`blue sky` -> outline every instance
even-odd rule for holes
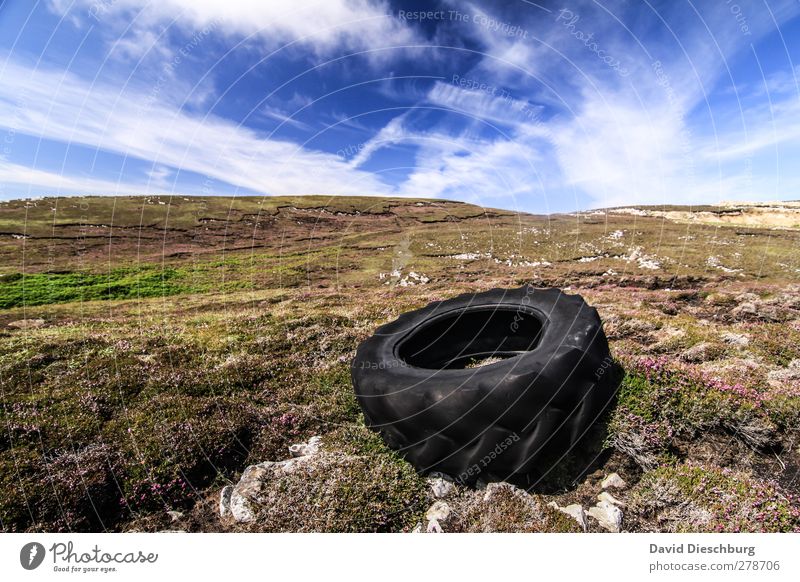
[[[7,0],[0,7],[0,199],[73,194],[376,195],[449,198],[500,208],[550,212],[633,204],[696,204],[735,200],[800,199],[800,3],[794,0],[615,1],[394,2],[389,0],[298,0],[294,2],[178,0]]]

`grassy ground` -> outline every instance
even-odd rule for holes
[[[282,490],[271,512],[252,529],[277,530],[400,531],[412,529],[426,509],[425,482],[365,428],[350,386],[348,365],[356,346],[379,325],[406,311],[459,293],[527,283],[568,287],[599,308],[614,355],[626,372],[605,440],[606,450],[592,467],[568,467],[557,487],[536,494],[540,503],[589,503],[597,479],[614,470],[630,484],[619,496],[626,502],[624,528],[634,531],[783,531],[800,529],[798,426],[800,422],[800,232],[794,229],[693,223],[615,211],[540,217],[438,201],[365,198],[150,198],[61,199],[0,203],[0,526],[7,531],[155,530],[176,527],[191,530],[225,530],[233,527],[215,517],[217,496],[249,463],[286,458],[288,445],[323,434],[334,465]],[[544,508],[537,515],[517,497],[503,493],[490,506],[466,502],[455,530],[564,531],[572,527]],[[166,511],[182,511],[177,527]]]

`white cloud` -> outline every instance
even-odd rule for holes
[[[157,165],[193,172],[244,188],[275,195],[284,194],[322,193],[336,195],[389,194],[389,188],[372,174],[354,169],[334,154],[307,150],[289,141],[267,139],[253,130],[213,116],[198,118],[149,98],[147,94],[132,90],[121,92],[111,87],[89,84],[68,73],[29,69],[10,61],[4,70],[4,79],[0,79],[0,126],[27,132],[35,136],[70,144],[79,144],[152,162]]]
[[[33,196],[38,196],[43,194],[56,196],[86,194],[109,195],[169,194],[168,189],[142,183],[132,184],[99,179],[83,176],[71,176],[29,167],[0,160],[0,199],[4,199]]]
[[[231,1],[209,0],[89,0],[50,0],[58,12],[84,16],[89,25],[97,22],[106,26],[115,21],[125,21],[119,16],[136,14],[135,28],[176,24],[196,31],[212,27],[227,35],[252,36],[266,46],[273,49],[287,43],[295,42],[320,54],[329,53],[335,49],[360,50],[413,43],[416,37],[412,29],[391,14],[387,2],[380,0],[319,0],[311,2],[280,2],[273,0],[239,0]]]

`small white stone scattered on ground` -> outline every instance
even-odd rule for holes
[[[619,507],[624,507],[626,503],[616,498],[607,491],[602,491],[597,497],[599,501],[605,501]]]
[[[45,321],[42,319],[25,319],[21,320],[13,321],[7,324],[7,327],[15,329],[35,329],[43,327],[45,325]]]
[[[427,480],[429,487],[434,498],[438,499],[442,499],[447,497],[454,493],[455,489],[455,485],[450,481],[442,477],[429,477]]]
[[[726,343],[732,345],[741,347],[745,347],[749,345],[750,341],[749,337],[745,334],[736,333],[730,332],[725,332],[721,334],[721,339]]]
[[[449,517],[450,513],[450,506],[446,502],[442,501],[437,501],[428,509],[425,515],[426,519],[431,520],[436,520],[441,521],[445,520]]]
[[[289,451],[292,457],[302,457],[316,454],[319,450],[321,442],[321,437],[315,436],[305,443],[300,443],[289,446]]]
[[[551,502],[547,505],[573,518],[582,528],[584,532],[588,530],[588,525],[585,512],[583,508],[580,504],[571,504],[564,507],[559,506],[556,502]]]
[[[221,518],[226,518],[231,516],[230,505],[231,497],[233,490],[233,486],[227,485],[220,491],[219,510]]]
[[[610,474],[602,480],[601,485],[601,489],[616,488],[624,488],[628,485],[619,475],[615,472]]]
[[[426,528],[426,533],[443,533],[443,530],[440,524],[441,521],[445,521],[450,515],[451,510],[449,505],[443,501],[437,501],[426,512],[425,516],[428,521]]]
[[[599,503],[588,510],[588,515],[594,518],[602,528],[610,532],[619,533],[622,522],[623,514],[618,507],[606,501],[597,502]]]

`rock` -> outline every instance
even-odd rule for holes
[[[167,513],[171,519],[172,523],[178,521],[182,519],[184,515],[182,512],[176,511],[168,511]]]
[[[730,312],[734,317],[754,319],[771,322],[779,322],[787,320],[790,315],[790,311],[779,305],[762,301],[749,301],[740,304]]]
[[[429,521],[426,529],[426,533],[443,533],[443,530],[437,519],[434,519]]]
[[[584,532],[588,530],[588,525],[585,512],[582,506],[578,504],[571,504],[564,507],[559,506],[556,502],[551,502],[547,505],[573,518],[582,528]]]
[[[616,498],[606,491],[602,491],[597,497],[599,501],[605,501],[609,503],[618,507],[624,507],[626,503]]]
[[[602,528],[610,532],[619,533],[622,522],[623,513],[618,507],[606,501],[600,501],[599,503],[588,510],[588,514],[595,519]]]
[[[627,483],[617,474],[619,473],[614,472],[605,477],[600,484],[602,489],[614,488],[618,488],[623,489],[627,487]]]
[[[289,451],[292,457],[303,457],[317,454],[319,452],[321,443],[321,437],[317,436],[312,437],[305,443],[294,444],[289,447]]]
[[[738,303],[759,301],[760,297],[753,293],[746,292],[748,293],[743,293],[736,296],[735,299]]]
[[[721,336],[721,338],[725,343],[736,346],[740,347],[744,347],[748,346],[750,342],[750,338],[745,334],[741,334],[730,332],[724,332]]]
[[[690,362],[702,362],[716,358],[719,355],[720,351],[718,347],[708,342],[702,342],[693,346],[681,354],[681,358],[685,361]]]
[[[740,304],[735,308],[731,311],[732,315],[739,317],[746,315],[756,315],[757,311],[756,304],[748,301]]]
[[[454,484],[442,477],[433,477],[427,479],[433,497],[437,499],[442,499],[448,497],[454,493],[456,489]]]
[[[425,515],[426,519],[430,520],[443,521],[449,517],[451,510],[449,505],[443,501],[437,501],[428,509]]]
[[[261,491],[263,479],[270,473],[270,468],[277,463],[267,462],[262,464],[248,466],[245,470],[240,480],[233,489],[231,493],[229,506],[232,517],[238,522],[251,522],[255,520],[255,514],[250,501],[257,500]]]
[[[800,359],[793,359],[787,366],[787,367],[772,371],[767,374],[769,380],[777,382],[785,382],[789,381],[800,380]]]
[[[451,508],[445,501],[437,501],[426,512],[425,517],[428,521],[426,528],[426,533],[443,533],[443,529],[440,522],[447,520],[451,513]]]
[[[423,526],[422,522],[418,522],[412,530],[411,533],[422,533]]]
[[[227,518],[231,516],[231,511],[230,507],[231,497],[233,490],[233,486],[227,485],[220,491],[219,509],[220,517]]]
[[[45,324],[45,320],[41,319],[22,319],[24,320],[19,320],[8,323],[7,326],[14,329],[35,329],[43,327]]]

